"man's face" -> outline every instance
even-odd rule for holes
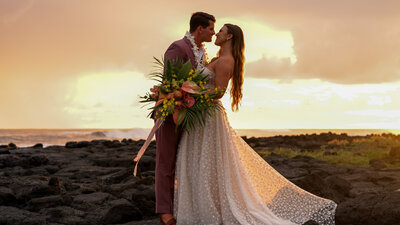
[[[206,42],[210,42],[212,41],[212,37],[215,33],[214,28],[214,22],[210,20],[209,21],[209,26],[205,28],[202,29],[201,36],[203,41]]]

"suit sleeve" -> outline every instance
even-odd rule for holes
[[[187,61],[188,59],[187,55],[185,53],[181,47],[175,43],[174,43],[170,45],[170,46],[167,50],[164,55],[164,59],[165,63],[168,59],[172,62],[175,62],[179,60]]]

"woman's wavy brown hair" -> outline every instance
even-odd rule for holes
[[[231,90],[230,92],[232,100],[231,106],[233,111],[237,111],[239,109],[239,105],[242,99],[242,87],[244,78],[243,77],[243,68],[245,59],[244,54],[244,50],[245,46],[244,41],[244,36],[242,31],[240,27],[236,25],[230,24],[225,24],[228,34],[232,34],[232,54],[235,61],[233,74],[231,84]]]

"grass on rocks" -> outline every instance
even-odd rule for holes
[[[275,153],[288,158],[291,158],[298,155],[309,156],[333,164],[340,165],[363,166],[369,166],[370,159],[390,159],[389,153],[392,147],[400,147],[400,141],[390,136],[375,135],[362,138],[358,138],[351,141],[345,140],[339,140],[335,139],[331,141],[326,145],[321,146],[320,150],[312,151],[301,151],[288,148],[276,148],[272,150],[263,149],[257,152],[263,157]],[[400,161],[390,163],[385,160],[386,166],[400,166]]]

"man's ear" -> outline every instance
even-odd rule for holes
[[[196,30],[199,32],[202,32],[203,28],[204,29],[201,25],[199,26],[198,26]]]

